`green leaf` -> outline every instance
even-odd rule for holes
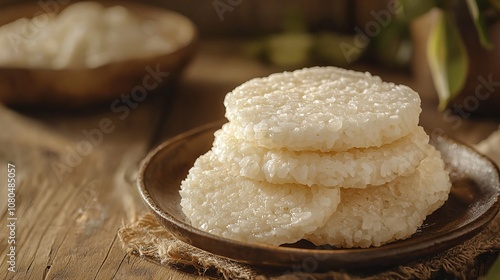
[[[435,1],[431,0],[399,0],[399,2],[402,8],[403,12],[401,17],[403,20],[410,21],[426,13],[432,8],[436,6],[436,5]]]
[[[476,0],[466,0],[469,12],[472,18],[478,34],[481,45],[485,48],[489,50],[493,48],[493,45],[489,37],[487,30],[487,26],[484,18],[480,12],[477,4]]]
[[[438,21],[431,31],[427,47],[427,52],[430,69],[437,92],[440,100],[439,109],[444,110],[451,99],[457,95],[463,87],[467,78],[468,66],[468,58],[466,50],[457,28],[455,24],[452,20],[451,15],[447,12],[440,11]]]
[[[485,279],[483,280],[493,280],[500,279],[500,258],[499,256],[493,265],[488,272]]]

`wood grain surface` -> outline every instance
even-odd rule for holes
[[[127,255],[117,238],[117,230],[125,223],[129,223],[139,213],[146,211],[136,191],[135,180],[139,163],[149,150],[168,138],[199,125],[223,118],[224,110],[222,102],[225,94],[236,86],[249,79],[282,70],[242,57],[239,50],[241,43],[224,41],[203,41],[198,54],[175,89],[169,88],[138,103],[136,107],[126,107],[120,112],[111,109],[110,104],[104,104],[87,110],[73,111],[61,109],[36,109],[0,107],[0,218],[0,279],[192,279],[203,278],[193,273],[153,264],[135,256]],[[462,141],[473,144],[487,137],[499,125],[497,120],[462,119],[451,122],[435,109],[437,102],[429,85],[417,85],[408,75],[381,71],[377,68],[356,66],[357,70],[369,70],[387,80],[410,85],[423,94],[421,124],[429,131],[442,131]],[[7,167],[8,161],[16,165],[16,273],[8,272],[7,219]]]

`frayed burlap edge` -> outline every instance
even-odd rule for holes
[[[220,257],[199,249],[177,239],[157,221],[153,215],[148,213],[138,218],[136,222],[119,230],[118,235],[123,246],[127,252],[138,255],[158,264],[164,264],[176,266],[190,266],[196,269],[200,274],[204,274],[207,270],[214,269],[220,275],[227,279],[255,279],[259,274],[249,266],[224,258]]]
[[[476,236],[462,244],[433,257],[404,265],[372,275],[355,275],[344,272],[302,273],[289,274],[278,276],[279,272],[268,273],[260,269],[212,254],[199,249],[183,242],[174,237],[171,233],[160,224],[152,214],[148,213],[143,215],[135,222],[120,229],[118,235],[126,251],[140,256],[156,263],[177,266],[187,266],[195,268],[201,275],[210,270],[216,271],[218,275],[226,279],[343,279],[347,280],[354,279],[430,279],[438,273],[443,273],[461,279],[469,279],[477,275],[476,266],[477,258],[482,254],[500,251],[500,215],[484,230]]]

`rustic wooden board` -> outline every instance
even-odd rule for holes
[[[225,94],[239,84],[253,77],[264,76],[280,70],[242,57],[239,52],[239,42],[202,42],[199,54],[188,69],[178,87],[175,95],[162,94],[150,97],[136,108],[130,110],[130,115],[123,119],[106,105],[85,112],[17,110],[0,106],[0,180],[5,179],[7,161],[16,164],[17,179],[16,200],[17,222],[16,241],[17,265],[15,274],[7,271],[7,232],[4,226],[7,222],[5,181],[0,182],[0,213],[2,229],[0,233],[0,279],[181,279],[194,279],[202,277],[145,261],[139,257],[126,254],[117,238],[117,231],[124,223],[128,223],[136,214],[145,211],[135,189],[135,178],[139,162],[151,148],[168,138],[196,126],[223,118],[224,110],[222,102]],[[453,129],[435,108],[436,104],[432,95],[423,95],[423,111],[421,122],[429,131],[439,127],[456,138],[469,143],[475,143],[488,136],[498,125],[498,120],[463,120],[459,126]],[[101,143],[92,146],[92,150],[80,159],[70,156],[86,138],[82,130],[93,131],[98,127],[104,118],[113,125],[113,131],[103,134]],[[376,69],[369,69],[385,79],[417,87],[407,75],[380,72]],[[67,169],[55,169],[55,162],[66,164]]]

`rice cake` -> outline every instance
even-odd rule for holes
[[[328,187],[365,188],[369,185],[378,186],[386,183],[400,176],[407,176],[414,172],[417,167],[426,156],[429,137],[422,128],[418,127],[408,135],[389,144],[385,144],[379,148],[352,149],[342,152],[327,152],[305,151],[301,152],[293,151],[284,148],[278,149],[269,149],[254,145],[250,142],[238,139],[233,136],[236,129],[232,123],[226,123],[223,128],[215,133],[215,141],[212,149],[220,161],[227,162],[235,172],[242,176],[256,180],[279,184],[286,183],[296,183],[310,186],[315,185]]]
[[[421,163],[412,176],[398,178],[384,186],[366,188],[362,190],[356,189],[341,189],[342,200],[337,209],[330,218],[325,225],[305,238],[317,245],[326,244],[341,247],[361,247],[380,246],[390,242],[407,238],[414,234],[427,216],[437,209],[447,200],[451,185],[448,173],[445,169],[439,152],[429,145],[429,155]]]
[[[260,146],[268,148],[284,148],[300,151],[343,151],[354,148],[378,147],[396,140],[409,134],[418,124],[420,111],[420,99],[417,93],[406,86],[383,82],[379,77],[369,74],[332,67],[314,67],[295,71],[273,74],[267,77],[253,79],[242,84],[226,95],[224,102],[227,119],[239,128],[234,134],[236,138],[253,142]]]
[[[335,210],[340,201],[340,190],[291,184],[274,185],[270,183],[253,181],[228,172],[228,166],[220,162],[210,150],[209,152],[198,158],[186,178],[181,184],[181,204],[183,212],[191,222],[192,226],[215,235],[245,242],[275,245],[286,243],[294,243],[323,225]]]

